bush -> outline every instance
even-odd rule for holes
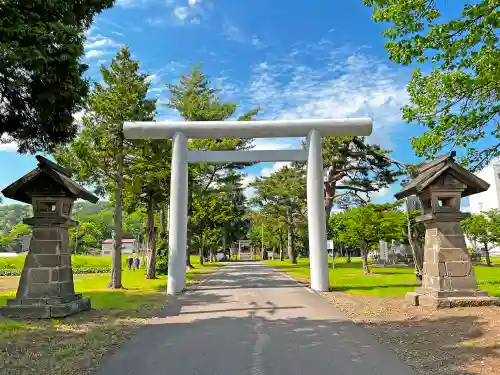
[[[168,275],[168,256],[166,255],[162,255],[157,258],[156,266],[156,270],[159,275]]]
[[[78,268],[73,268],[73,274],[88,274],[103,273],[107,273],[111,272],[111,268],[109,267],[76,267]],[[22,272],[22,269],[0,269],[0,276],[20,276]]]

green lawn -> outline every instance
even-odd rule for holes
[[[414,271],[413,268],[401,268],[391,267],[381,268],[371,267],[372,275],[364,276],[361,266],[361,260],[356,258],[350,263],[346,263],[345,259],[335,259],[335,269],[331,269],[331,259],[329,259],[330,265],[329,272],[330,284],[333,291],[341,291],[357,295],[386,296],[402,296],[416,287]],[[486,290],[493,296],[500,296],[500,267],[474,266],[480,289]],[[303,258],[298,260],[298,265],[293,265],[287,262],[273,261],[266,261],[265,264],[276,267],[297,279],[302,280],[310,280],[309,259]]]
[[[72,255],[72,268],[93,268],[110,267],[112,258],[109,256],[78,255],[77,255]],[[22,270],[26,256],[25,254],[14,257],[0,258],[0,269],[17,269]],[[123,266],[125,263],[127,256],[123,256]]]
[[[166,304],[166,276],[161,276],[155,280],[145,280],[143,269],[136,271],[123,270],[123,284],[126,289],[118,290],[107,289],[110,274],[94,274],[75,276],[75,290],[87,297],[91,298],[93,310],[67,318],[58,320],[23,321],[0,318],[0,362],[9,375],[26,374],[43,375],[47,374],[66,375],[76,374],[80,375],[91,374],[106,352],[121,345],[131,334],[134,329],[143,324]],[[197,261],[196,257],[192,257],[191,262],[196,268],[187,273],[188,284],[199,282],[200,278],[216,270],[223,265],[218,263],[201,266]],[[0,293],[0,305],[5,304],[5,300],[15,295],[14,289]],[[3,280],[8,280],[10,286],[15,285],[12,277],[0,278],[0,285]]]

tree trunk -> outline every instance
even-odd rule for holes
[[[203,230],[201,230],[200,238],[199,255],[199,259],[200,265],[204,265],[204,243],[203,234]]]
[[[280,261],[284,262],[284,258],[283,243],[282,235],[283,234],[279,233],[280,238],[279,239],[279,251]]]
[[[332,199],[327,199],[326,202],[325,207],[325,211],[326,223],[328,229],[328,227],[329,217],[331,216],[331,212],[334,204],[334,200]]]
[[[292,212],[291,208],[288,208],[287,213],[287,229],[288,255],[291,263],[293,264],[297,264],[297,259],[294,239],[294,235],[293,230],[294,232],[293,223]]]
[[[409,212],[409,208],[407,205],[407,224],[408,240],[411,248],[414,261],[414,265],[417,277],[417,280],[422,281],[423,275],[423,250],[421,246],[417,246],[413,240],[413,231],[411,227]]]
[[[114,224],[114,243],[112,255],[111,279],[108,288],[117,289],[122,288],[122,253],[121,249],[122,245],[123,205],[122,199],[123,189],[123,161],[124,157],[123,152],[123,134],[119,134],[118,137],[116,160],[115,189],[115,201]]]
[[[368,266],[368,250],[366,249],[361,249],[362,256],[363,270],[364,274],[366,275],[370,274],[370,270]]]
[[[190,261],[190,247],[192,232],[190,227],[188,223],[187,236],[186,257],[186,268],[189,270],[194,268]]]
[[[484,252],[486,263],[487,266],[491,266],[491,262],[489,253],[488,244],[486,244],[488,243],[484,244]]]
[[[351,251],[350,253],[349,249],[346,250],[347,256],[347,261],[345,262],[350,263],[351,263]]]
[[[148,199],[147,214],[147,264],[146,279],[156,279],[156,233],[154,219],[154,210],[153,212],[154,202],[153,196],[150,192]]]

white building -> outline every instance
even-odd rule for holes
[[[495,162],[480,171],[476,175],[490,184],[490,188],[485,192],[476,194],[469,197],[469,205],[471,214],[475,214],[492,209],[500,209],[500,162]],[[490,255],[500,255],[500,247],[490,249]],[[469,242],[469,246],[473,246]]]
[[[138,241],[135,239],[122,239],[122,254],[131,254],[138,251],[139,247]],[[102,244],[101,256],[111,255],[112,254],[113,244],[113,240],[111,239],[107,239]]]

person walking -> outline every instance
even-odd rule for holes
[[[140,259],[138,255],[136,255],[133,260],[134,262],[134,270],[140,268]]]
[[[128,268],[129,272],[131,269],[133,264],[133,260],[132,256],[128,256],[126,260],[126,261]]]

